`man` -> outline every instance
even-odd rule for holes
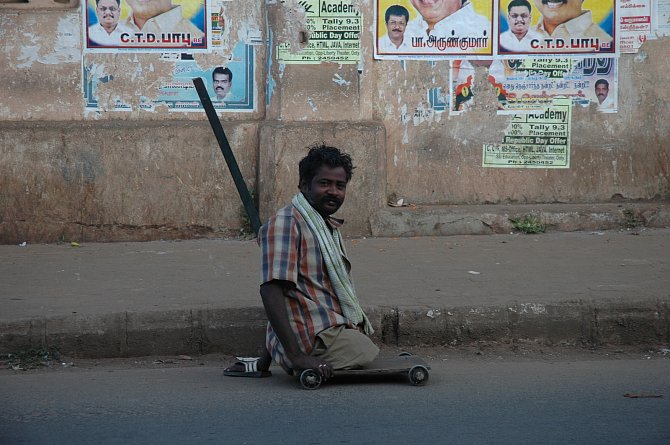
[[[471,3],[467,0],[411,0],[412,4],[420,14],[407,25],[406,37],[428,37],[433,36],[437,38],[462,37],[490,37],[491,23],[487,18],[475,12]]]
[[[132,8],[132,14],[127,17],[125,24],[129,28],[134,32],[151,33],[159,36],[163,33],[184,33],[189,34],[189,39],[201,39],[205,34],[191,22],[182,16],[182,6],[173,6],[172,0],[127,0],[128,5]]]
[[[212,71],[212,80],[215,96],[211,100],[218,101],[231,100],[230,91],[232,87],[233,73],[229,68],[217,67]]]
[[[603,110],[614,109],[614,102],[612,98],[608,97],[609,89],[609,82],[605,79],[598,79],[595,84],[595,92],[598,102],[598,109]]]
[[[500,35],[500,52],[526,52],[531,49],[530,42],[534,39],[540,38],[539,34],[530,29],[531,15],[532,8],[528,0],[512,0],[508,5],[508,21],[509,29]]]
[[[120,37],[123,32],[128,32],[129,30],[119,23],[120,13],[120,0],[96,0],[96,12],[98,23],[88,28],[88,38],[90,42],[100,46],[117,46],[120,42]]]
[[[385,11],[385,21],[387,30],[387,34],[380,39],[379,46],[379,52],[395,52],[410,49],[410,44],[404,40],[405,31],[409,18],[409,11],[404,7],[400,5],[392,5]]]
[[[599,40],[597,44],[610,43],[613,38],[592,21],[592,15],[590,10],[582,10],[583,0],[535,0],[536,6],[542,15],[541,19],[536,27],[536,31],[545,37],[560,39],[568,40],[572,38],[594,38]],[[590,46],[582,49],[592,50]]]
[[[257,359],[243,359],[223,371],[225,376],[264,377],[270,375],[268,370],[272,358],[289,374],[312,368],[327,380],[335,369],[349,369],[363,366],[373,361],[379,351],[366,334],[371,334],[373,330],[356,297],[349,273],[350,266],[338,228],[343,222],[332,217],[344,202],[347,185],[351,178],[353,166],[350,156],[333,147],[322,145],[311,148],[299,164],[299,192],[292,200],[291,204],[279,210],[259,231],[259,242],[261,249],[261,282],[260,293],[269,322],[266,333],[265,354]]]

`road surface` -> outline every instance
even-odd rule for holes
[[[670,353],[582,354],[575,357],[518,354],[503,357],[489,351],[461,354],[444,354],[435,349],[426,352],[432,369],[428,386],[412,387],[403,379],[328,382],[316,391],[301,390],[296,380],[273,367],[273,377],[264,379],[223,378],[221,371],[228,358],[205,356],[189,360],[148,358],[59,364],[45,371],[0,371],[0,444],[148,444],[152,443],[279,444],[482,444],[489,443],[512,444],[670,444]],[[644,397],[630,399],[625,393]]]

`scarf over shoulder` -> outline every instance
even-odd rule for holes
[[[292,203],[301,214],[316,237],[323,256],[327,272],[345,317],[357,326],[362,324],[365,333],[370,336],[374,331],[368,318],[362,309],[355,293],[354,286],[342,259],[344,255],[341,236],[338,230],[331,231],[324,219],[312,206],[302,194],[299,193],[292,198]]]

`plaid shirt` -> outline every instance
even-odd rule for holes
[[[260,230],[258,239],[261,249],[261,284],[274,280],[280,280],[292,282],[295,286],[285,291],[285,299],[290,325],[295,335],[301,350],[307,354],[311,354],[318,333],[333,326],[344,325],[353,326],[342,314],[342,310],[327,273],[318,241],[302,216],[292,204],[279,210]],[[284,349],[272,328],[268,322],[266,341],[266,346],[275,361],[288,372],[293,367],[285,353]],[[328,222],[336,231],[343,222],[329,217]],[[350,271],[350,262],[344,257],[346,268]]]

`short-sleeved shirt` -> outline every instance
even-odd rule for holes
[[[110,34],[98,23],[88,28],[88,37],[90,42],[97,45],[106,46],[118,46],[121,42],[121,35],[124,33],[131,33],[130,29],[126,28],[122,23],[118,23],[113,32]]]
[[[503,52],[526,52],[531,50],[531,44],[532,40],[541,38],[541,36],[532,29],[528,29],[521,41],[509,30],[502,33],[499,39],[500,47]]]
[[[407,52],[410,48],[408,41],[408,39],[404,39],[399,47],[398,47],[392,42],[386,33],[379,41],[379,47],[378,51],[384,53],[403,52]]]
[[[333,326],[346,325],[353,328],[353,324],[343,316],[340,304],[328,275],[318,241],[302,216],[292,204],[281,209],[260,229],[258,239],[261,249],[261,284],[276,280],[288,281],[294,285],[284,289],[286,306],[289,316],[289,323],[295,335],[301,350],[307,354],[311,354],[318,333]],[[266,334],[266,346],[275,361],[288,372],[293,366],[286,356],[284,349],[269,323]],[[342,222],[330,217],[327,222],[336,231]],[[350,264],[344,255],[344,246],[340,246],[343,253],[343,260],[349,272]]]
[[[598,103],[598,109],[601,110],[611,110],[615,109],[613,97],[612,96],[608,96],[602,103]]]

